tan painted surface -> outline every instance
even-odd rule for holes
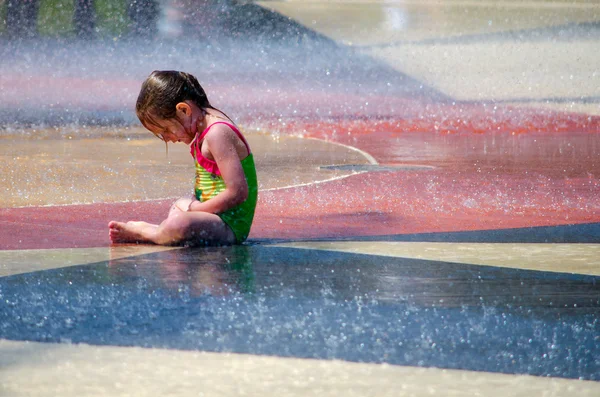
[[[433,0],[361,1],[353,0],[293,1],[264,1],[259,4],[283,14],[343,45],[355,46],[361,52],[385,63],[392,67],[457,100],[489,100],[517,101],[516,106],[533,106],[596,115],[600,114],[599,104],[586,102],[582,97],[600,97],[600,75],[598,71],[600,38],[582,35],[559,40],[555,31],[552,39],[528,38],[515,39],[514,33],[505,41],[499,33],[567,26],[572,30],[577,23],[597,23],[600,19],[600,1],[535,1],[503,0],[495,1]]]
[[[105,203],[191,196],[193,187],[194,165],[187,145],[169,144],[168,158],[164,144],[147,132],[136,128],[113,131],[106,128],[88,129],[83,132],[68,130],[29,130],[0,136],[0,207],[14,207],[103,202]],[[273,136],[251,132],[246,134],[255,157],[260,190],[268,189],[325,180],[351,174],[352,172],[336,170],[320,170],[320,166],[340,164],[368,164],[370,159],[356,150],[319,140],[287,136]]]
[[[279,244],[275,246],[299,248],[314,250],[324,250],[409,258],[462,263],[466,264],[546,271],[584,274],[600,276],[600,244],[534,244],[500,243],[448,243],[426,242],[303,242]]]
[[[91,248],[51,249],[27,250],[0,250],[0,277],[43,270],[95,263],[108,260],[141,255],[168,250],[177,249],[172,247],[145,245],[118,246]]]
[[[546,41],[542,42],[489,42],[417,45],[411,44],[368,49],[363,50],[368,54],[387,63],[396,69],[421,81],[425,81],[429,85],[458,100],[506,100],[555,98],[560,100],[573,99],[562,105],[561,110],[567,110],[571,102],[576,102],[578,98],[600,96],[600,54],[597,50],[600,45],[599,41],[563,42]]]
[[[0,340],[0,396],[137,396],[362,396],[512,396],[599,396],[600,383],[586,381],[478,372],[353,363],[340,361],[314,360],[247,355],[123,347],[62,344],[49,344]]]
[[[600,116],[600,102],[594,103],[593,102],[585,103],[578,101],[576,97],[571,100],[560,103],[545,101],[535,102],[535,101],[523,103],[524,102],[507,102],[506,104],[511,106],[523,108],[546,109],[553,111],[558,111],[578,113],[596,116]]]
[[[295,1],[262,1],[257,3],[292,18],[307,27],[346,45],[362,46],[383,45],[399,42],[414,42],[472,35],[478,35],[526,29],[549,27],[572,23],[592,22],[600,20],[600,3],[592,1],[552,1],[486,0],[398,0],[387,1],[383,0],[363,1],[349,0],[327,1],[314,0],[310,1],[297,0]]]

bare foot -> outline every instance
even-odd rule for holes
[[[111,221],[109,224],[109,235],[111,242],[116,243],[153,243],[150,237],[152,232],[157,228],[157,225],[153,225],[145,222],[137,222],[131,221],[126,223]]]

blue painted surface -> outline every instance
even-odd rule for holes
[[[397,364],[600,380],[600,277],[595,277],[462,265],[430,261],[257,246],[177,250],[93,264],[0,278],[0,337],[14,340],[169,348]]]

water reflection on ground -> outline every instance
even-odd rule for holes
[[[194,255],[192,250],[186,254],[177,250],[165,252],[159,263],[153,256],[138,257],[127,260],[119,259],[108,261],[108,273],[112,282],[122,285],[126,285],[132,282],[136,284],[141,280],[145,281],[147,290],[162,290],[196,297],[204,295],[223,296],[239,293],[245,293],[254,291],[254,272],[250,252],[246,247],[236,246],[226,249],[204,249]]]

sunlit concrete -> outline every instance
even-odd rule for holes
[[[176,396],[200,395],[211,396],[417,396],[443,395],[448,396],[482,395],[489,396],[566,396],[576,394],[580,396],[597,396],[600,392],[600,383],[586,381],[491,373],[355,363],[339,361],[297,359],[262,356],[123,347],[62,344],[48,344],[0,340],[0,393],[9,396],[79,396],[83,395],[106,396],[124,395],[147,396],[165,395]]]
[[[525,108],[546,109],[554,111],[570,112],[598,116],[600,115],[600,102],[591,101],[588,103],[582,102],[577,98],[572,98],[565,101],[557,102],[549,100],[545,101],[517,102],[505,102],[509,105],[520,108]]]
[[[0,277],[18,274],[64,267],[82,265],[104,261],[168,250],[176,249],[178,248],[160,246],[146,245],[122,245],[118,246],[93,248],[48,249],[32,250],[0,250]]]
[[[477,100],[498,101],[519,100],[543,102],[543,100],[578,101],[585,97],[593,97],[600,96],[600,74],[598,70],[600,55],[597,50],[600,40],[596,41],[587,40],[580,42],[562,42],[548,41],[544,42],[484,41],[473,43],[431,44],[423,45],[419,44],[397,45],[387,47],[366,49],[365,52],[388,63],[398,70],[420,80],[458,100]]]
[[[308,27],[343,44],[361,47],[393,44],[397,42],[405,43],[463,37],[470,35],[482,35],[522,30],[526,30],[559,26],[568,23],[582,23],[598,21],[600,17],[600,6],[597,2],[581,0],[572,1],[556,0],[536,0],[530,1],[508,0],[368,0],[292,0],[276,1],[259,1],[258,3],[290,17]]]
[[[164,144],[140,128],[113,127],[113,129],[103,128],[87,128],[82,131],[66,128],[62,131],[58,131],[30,130],[0,136],[0,207],[14,207],[132,201],[191,196],[193,181],[193,160],[186,145],[170,144],[167,151]],[[353,174],[353,171],[320,168],[324,166],[347,164],[371,164],[375,160],[366,153],[346,146],[315,139],[302,139],[298,137],[273,135],[248,131],[247,136],[255,157],[260,190],[291,186],[333,179]]]
[[[585,34],[586,24],[600,22],[600,4],[596,2],[576,1],[457,1],[321,1],[261,2],[263,6],[275,10],[344,45],[354,46],[358,52],[371,56],[457,100],[504,101],[518,106],[551,108],[557,110],[586,113],[596,115],[600,114],[600,75],[596,66],[600,63],[600,55],[596,49],[600,44],[597,34]]]
[[[450,262],[478,265],[543,271],[573,273],[600,276],[600,244],[536,244],[492,243],[449,243],[427,242],[356,242],[303,242],[278,244],[277,246],[309,249],[347,252]]]

